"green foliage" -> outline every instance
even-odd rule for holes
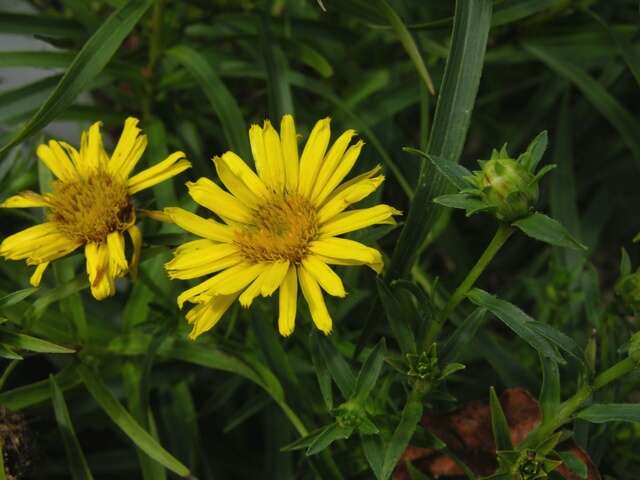
[[[204,176],[219,182],[211,159],[231,149],[252,165],[248,128],[268,118],[276,126],[283,114],[294,113],[298,138],[306,139],[316,120],[330,115],[332,138],[353,127],[366,144],[350,179],[380,164],[386,179],[373,201],[363,200],[356,209],[384,202],[403,212],[396,226],[385,225],[346,235],[380,251],[386,265],[379,276],[358,267],[335,265],[349,295],[327,301],[334,327],[330,336],[317,332],[300,292],[295,331],[287,338],[277,335],[278,296],[256,299],[250,309],[231,307],[213,330],[193,341],[175,296],[195,283],[170,281],[163,268],[175,246],[193,239],[175,226],[137,215],[144,237],[138,275],[118,281],[116,295],[98,303],[90,294],[82,249],[49,267],[38,289],[28,285],[34,267],[0,257],[0,420],[0,478],[63,479],[269,478],[292,479],[431,478],[430,460],[447,455],[465,474],[450,478],[534,479],[558,478],[561,464],[580,478],[591,478],[591,465],[566,445],[578,444],[604,478],[639,479],[640,407],[640,252],[639,181],[640,151],[640,52],[637,1],[459,0],[450,3],[415,0],[185,0],[177,3],[164,0],[28,0],[0,14],[0,202],[24,190],[47,192],[54,178],[36,157],[36,147],[54,137],[78,145],[76,131],[102,120],[106,149],[111,152],[126,116],[136,116],[150,143],[140,165],[149,167],[176,150],[184,151],[194,168],[136,197],[136,209],[158,210],[175,205],[196,213],[184,184]],[[447,415],[478,403],[488,401],[485,438],[496,441],[495,472],[489,474],[449,438],[435,432]],[[512,412],[500,399],[503,389],[520,386],[536,396],[540,415],[514,443]],[[47,219],[40,208],[0,209],[0,240]],[[24,469],[14,457],[7,412],[25,417]],[[429,457],[404,456],[409,446],[428,449]],[[34,42],[5,48],[5,37]],[[4,84],[5,72],[21,81]]]

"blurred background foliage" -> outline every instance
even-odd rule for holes
[[[77,130],[98,119],[115,139],[126,116],[139,116],[151,142],[144,161],[153,163],[172,150],[184,149],[194,168],[142,197],[142,208],[178,205],[195,209],[182,186],[185,180],[214,175],[210,158],[231,148],[248,159],[247,127],[291,111],[304,138],[317,118],[331,115],[334,132],[355,127],[367,144],[357,168],[362,172],[380,162],[387,173],[383,200],[407,213],[421,160],[401,149],[406,146],[425,149],[451,43],[454,2],[410,0],[134,1],[34,0],[0,3],[0,78],[19,78],[8,86],[0,84],[0,146],[15,140],[0,163],[0,198],[50,182],[36,160],[34,148],[54,131],[76,145]],[[156,443],[144,450],[144,433],[113,421],[136,421],[198,478],[339,478],[372,478],[363,455],[352,438],[315,457],[279,449],[299,437],[291,422],[295,416],[311,431],[330,420],[314,371],[309,344],[310,321],[304,308],[295,335],[286,339],[276,336],[274,302],[263,301],[247,312],[234,306],[215,330],[194,343],[186,340],[186,323],[174,302],[181,285],[169,282],[161,267],[183,235],[177,229],[145,221],[145,246],[139,280],[119,283],[117,296],[98,304],[87,293],[79,255],[62,261],[38,290],[29,289],[27,266],[0,260],[0,317],[3,339],[0,402],[5,461],[20,478],[81,478],[87,466],[73,441],[77,438],[94,478],[165,478],[173,475],[146,454],[161,455]],[[559,328],[583,345],[595,334],[601,367],[612,365],[637,321],[633,316],[612,317],[603,313],[613,301],[621,247],[627,247],[634,267],[640,260],[631,240],[640,230],[640,117],[640,17],[636,0],[495,0],[481,82],[461,160],[469,168],[506,142],[511,153],[519,154],[539,131],[549,130],[550,145],[542,162],[559,165],[542,183],[541,210],[549,212],[590,248],[587,254],[565,251],[516,235],[480,280],[480,286],[520,306],[536,319]],[[448,382],[448,391],[462,403],[487,396],[488,387],[525,387],[535,394],[541,386],[537,354],[497,323],[487,321],[459,360],[468,368]],[[410,276],[436,302],[461,281],[496,229],[490,216],[445,212],[433,227]],[[640,479],[639,424],[575,425],[576,439],[609,478]],[[346,356],[354,352],[376,293],[374,274],[345,268],[348,299],[330,304],[335,326],[333,341]],[[42,215],[39,211],[1,211],[2,238],[30,225]],[[603,394],[620,402],[640,402],[638,372]],[[400,386],[389,379],[374,395],[390,411],[402,409]],[[369,230],[361,240],[377,243],[390,256],[399,233],[386,228]],[[76,354],[50,353],[53,347],[6,340],[15,330],[71,348]],[[574,391],[580,372],[571,362],[561,369],[565,396]],[[389,335],[381,308],[372,331],[376,336]],[[9,48],[21,37],[38,39],[29,50]],[[457,403],[434,399],[432,409],[445,411]],[[65,400],[76,436],[65,427]],[[30,80],[21,72],[35,69],[40,77]],[[54,90],[65,73],[66,91]],[[22,442],[13,450],[9,435]]]

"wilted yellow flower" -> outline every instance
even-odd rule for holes
[[[137,126],[139,119],[127,118],[120,138],[110,159],[104,149],[98,121],[82,133],[80,151],[65,142],[52,140],[38,147],[37,155],[57,178],[51,192],[42,194],[26,191],[5,200],[0,207],[5,208],[43,207],[47,210],[46,221],[7,237],[0,245],[0,255],[11,260],[26,260],[27,264],[37,266],[30,280],[32,286],[38,286],[49,263],[84,246],[87,271],[93,296],[99,300],[115,294],[115,278],[124,276],[130,268],[134,271],[140,258],[141,233],[135,224],[137,214],[130,196],[174,176],[190,167],[183,152],[175,152],[159,163],[131,177],[131,173],[144,152],[148,140]],[[125,255],[125,231],[130,235],[133,249],[130,265]]]
[[[299,159],[295,126],[291,114],[282,118],[280,136],[267,119],[262,127],[254,125],[248,131],[257,174],[232,151],[213,159],[219,177],[228,192],[206,177],[187,184],[191,197],[199,204],[216,214],[224,223],[204,218],[180,208],[168,208],[164,211],[180,227],[202,238],[180,245],[166,268],[172,278],[191,279],[219,272],[198,285],[183,292],[178,298],[180,308],[186,301],[197,304],[185,315],[193,328],[190,337],[194,338],[213,327],[236,298],[247,308],[258,295],[269,296],[279,289],[279,332],[287,337],[294,331],[299,283],[315,324],[326,335],[332,330],[332,320],[327,310],[321,289],[333,296],[344,297],[346,293],[340,278],[328,265],[368,265],[379,273],[382,268],[381,252],[355,241],[337,236],[376,224],[394,224],[393,215],[401,213],[388,205],[345,211],[352,204],[361,200],[377,189],[384,179],[379,166],[342,184],[354,165],[363,145],[362,141],[349,145],[356,132],[352,130],[345,131],[330,148],[330,118],[317,121]]]

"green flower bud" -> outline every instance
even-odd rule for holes
[[[636,314],[640,312],[640,271],[622,276],[616,283],[615,288],[615,292],[621,302],[621,306],[625,313]]]
[[[481,171],[477,173],[477,183],[486,203],[495,209],[496,217],[501,220],[510,222],[526,216],[533,212],[539,196],[539,190],[535,176],[514,159],[501,157],[492,159],[483,163]]]
[[[351,401],[344,403],[335,409],[335,413],[336,423],[343,428],[357,428],[362,423],[366,416],[366,415],[363,409],[359,404]]]

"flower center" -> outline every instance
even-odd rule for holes
[[[72,239],[81,241],[85,243],[105,241],[108,234],[115,231],[125,231],[135,220],[135,213],[125,184],[119,181],[106,172],[98,171],[87,178],[71,182],[56,181],[53,185],[53,191],[46,196],[51,205],[48,220],[55,223],[60,231]]]
[[[255,211],[251,224],[243,226],[236,234],[235,243],[240,247],[242,255],[251,263],[285,260],[299,264],[308,253],[308,245],[316,237],[318,229],[316,208],[307,200],[299,194],[287,193],[275,198]]]

